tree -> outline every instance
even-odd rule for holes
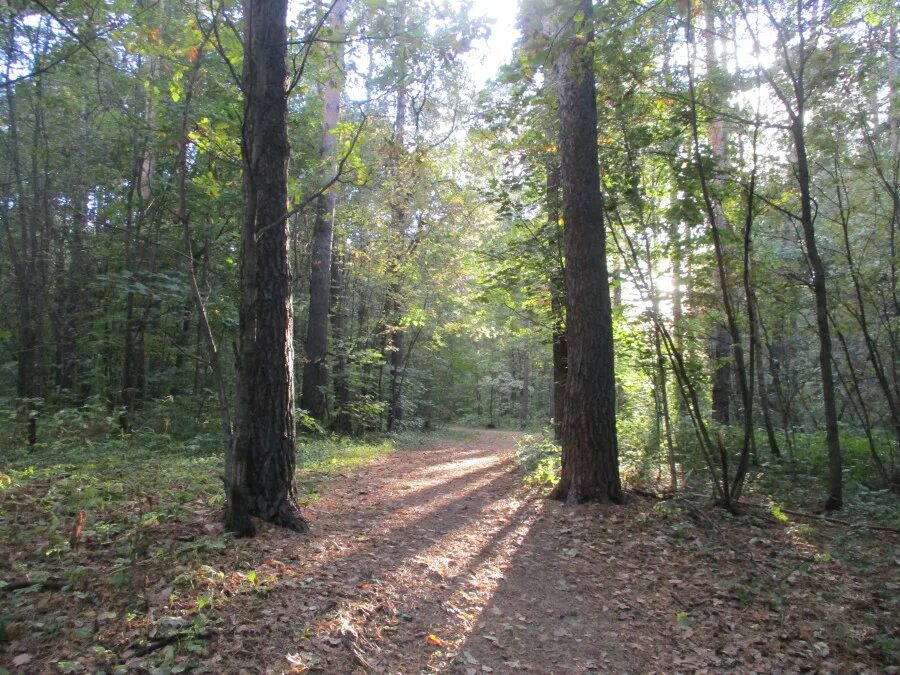
[[[239,350],[235,443],[226,478],[228,485],[228,526],[239,536],[253,536],[254,530],[250,515],[301,532],[309,530],[296,505],[292,298],[288,230],[288,170],[289,148],[287,130],[287,0],[248,0],[245,7],[243,86],[244,94],[244,123],[242,139],[243,191]]]
[[[328,415],[327,399],[325,392],[328,382],[327,356],[329,313],[331,308],[332,264],[332,251],[336,194],[334,186],[319,196],[316,202],[315,225],[309,280],[309,312],[300,406],[319,421],[325,421]],[[342,34],[347,4],[346,0],[336,0],[330,11],[330,37],[335,43],[330,49],[328,61],[328,80],[324,87],[324,107],[321,158],[325,174],[329,177],[336,167],[336,142],[335,133],[340,115],[341,77],[344,66]]]
[[[766,6],[766,15],[777,37],[777,46],[784,59],[782,65],[788,83],[779,83],[769,68],[763,70],[764,77],[783,107],[788,118],[794,154],[794,169],[799,193],[800,213],[790,216],[800,223],[815,305],[815,318],[819,349],[818,356],[825,427],[825,442],[828,458],[828,495],[825,505],[826,510],[840,509],[842,505],[843,462],[838,431],[838,415],[833,370],[833,355],[829,315],[826,265],[820,253],[815,224],[816,219],[808,154],[806,120],[811,90],[807,66],[812,55],[817,51],[820,34],[819,19],[816,12],[805,12],[803,0],[795,0],[792,6],[785,7],[784,16],[779,19],[770,6]],[[799,41],[795,49],[787,35],[793,35]],[[742,8],[744,19],[751,31],[746,12]],[[759,48],[759,38],[753,33],[755,44]]]
[[[606,258],[606,243],[597,151],[596,98],[593,64],[592,2],[582,0],[574,7],[566,6],[573,14],[574,31],[564,37],[556,62],[559,84],[561,179],[563,199],[568,367],[566,386],[566,409],[562,433],[562,470],[560,480],[553,492],[553,497],[568,503],[579,503],[590,500],[621,503],[622,491],[619,474],[615,410],[615,378],[613,357],[612,316]]]
[[[726,321],[718,321],[715,327],[712,348],[714,370],[711,395],[713,420],[728,425],[731,421],[732,353],[735,344]],[[727,133],[723,121],[718,113],[719,97],[713,95],[710,105],[714,113],[708,127],[708,139],[712,157],[717,172],[722,173],[726,158]],[[719,67],[716,51],[715,19],[711,1],[707,0],[704,12],[706,24],[704,34],[707,73],[711,81],[715,82]],[[725,217],[721,204],[714,203],[711,226],[718,231],[730,232],[731,226]],[[723,295],[727,296],[728,291],[723,286],[720,290]],[[723,279],[717,279],[718,284],[723,284]],[[711,90],[715,91],[715,85],[710,85]]]
[[[49,158],[46,153],[46,112],[43,77],[37,74],[33,83],[5,87],[4,136],[8,169],[5,173],[3,209],[0,218],[3,226],[4,240],[14,273],[17,294],[16,319],[16,360],[17,370],[16,393],[23,405],[28,443],[31,447],[37,442],[37,415],[34,401],[43,394],[43,375],[40,362],[43,321],[48,287],[49,248],[51,243],[52,216],[51,212]],[[27,36],[18,34],[20,18],[10,6],[3,17],[6,30],[5,52],[6,80],[11,79],[20,47],[17,42],[22,41],[29,46],[23,51],[30,54],[35,69],[39,68],[51,44],[45,21],[41,21],[36,35]],[[19,109],[23,107],[18,95],[21,88],[28,92],[33,113],[30,146],[24,129],[20,130]]]

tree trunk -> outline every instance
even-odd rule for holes
[[[494,384],[492,379],[490,387],[489,406],[489,420],[488,429],[493,429],[497,427],[494,421],[494,412],[495,390]]]
[[[188,165],[188,156],[191,142],[189,133],[191,105],[202,62],[201,54],[205,46],[205,42],[196,57],[189,78],[182,113],[177,179],[178,199],[176,218],[181,224],[186,255],[185,266],[192,302],[198,318],[198,342],[201,337],[206,344],[209,365],[215,383],[227,465],[225,471],[226,476],[231,475],[233,457],[231,450],[234,439],[234,434],[221,361],[221,353],[214,337],[197,277],[197,256],[195,256],[190,214],[187,197]],[[199,382],[195,380],[195,390],[199,389]],[[199,381],[199,360],[196,377]],[[188,307],[188,319],[190,312]]]
[[[562,436],[562,473],[552,497],[569,503],[579,503],[591,500],[622,502],[622,491],[619,474],[615,410],[615,380],[613,356],[612,319],[597,149],[597,118],[593,60],[592,4],[590,0],[579,0],[581,21],[576,18],[574,30],[561,38],[561,46],[556,65],[560,84],[559,91],[561,178],[563,197],[568,365],[565,420]]]
[[[385,305],[385,316],[390,323],[387,329],[386,350],[390,377],[388,397],[387,422],[387,431],[396,431],[403,420],[403,413],[401,384],[403,377],[405,332],[399,324],[402,316],[403,306],[400,297],[401,289],[398,281],[393,281],[389,287]]]
[[[673,491],[678,489],[677,466],[667,387],[668,386],[666,369],[662,346],[662,337],[658,328],[654,332],[653,339],[657,365],[655,389],[659,415],[662,419],[664,429],[666,448],[666,456],[670,477],[670,487]],[[654,278],[652,262],[649,272],[651,298],[653,315],[660,321],[660,296],[658,288]]]
[[[333,431],[343,434],[349,434],[352,430],[352,421],[347,407],[350,401],[350,384],[347,370],[348,366],[346,341],[350,338],[347,334],[347,317],[345,280],[343,266],[343,258],[338,249],[334,256],[331,272],[331,279],[332,289],[331,296],[332,306],[331,311],[332,339],[334,358],[333,376],[335,405],[335,412],[331,427]]]
[[[733,354],[743,409],[744,430],[738,465],[729,486],[728,455],[723,435],[718,433],[717,440],[724,490],[720,505],[732,512],[740,497],[749,463],[750,451],[752,447],[752,386],[753,368],[751,339],[751,357],[748,364],[744,357],[742,341],[737,321],[734,300],[729,287],[728,268],[722,234],[722,227],[730,227],[724,217],[721,204],[713,198],[700,147],[696,92],[694,81],[692,62],[689,60],[687,75],[691,109],[690,123],[695,167],[700,185],[706,217],[712,234],[717,274],[727,323],[730,350]],[[743,278],[745,282],[745,293],[749,293],[749,256],[753,219],[755,164],[751,177],[744,233]],[[694,35],[691,20],[692,12],[690,0],[687,7],[688,18],[685,24],[686,41],[690,52],[694,44]],[[748,304],[748,311],[752,316],[752,304]]]
[[[43,313],[47,291],[47,264],[50,257],[48,231],[49,227],[48,176],[45,168],[43,179],[39,172],[38,157],[42,147],[44,109],[40,75],[35,80],[35,118],[30,174],[25,176],[20,153],[21,138],[18,130],[16,90],[13,86],[6,87],[7,113],[5,124],[6,148],[15,183],[15,202],[19,239],[16,246],[9,212],[5,212],[3,222],[18,293],[16,312],[17,316],[16,347],[17,374],[16,391],[21,402],[26,424],[26,438],[29,445],[34,446],[37,440],[37,412],[34,399],[42,395],[42,375],[39,363]],[[6,80],[10,79],[19,37],[15,30],[17,22],[10,16],[6,46]],[[5,209],[10,209],[9,186],[4,185]],[[31,187],[31,195],[25,191]]]
[[[296,505],[292,300],[287,211],[289,147],[287,133],[287,0],[245,0],[243,88],[245,109],[242,143],[244,201],[242,213],[242,241],[238,379],[235,440],[231,476],[226,476],[228,487],[228,526],[240,536],[253,536],[254,530],[250,515],[300,532],[309,530]]]
[[[819,254],[815,232],[810,178],[806,147],[804,122],[805,100],[801,82],[797,82],[797,98],[798,110],[792,121],[791,130],[797,159],[796,170],[801,199],[801,222],[807,254],[812,274],[812,286],[815,302],[817,327],[819,342],[819,356],[825,423],[825,439],[829,466],[828,489],[829,493],[825,506],[826,510],[836,510],[842,508],[842,456],[838,432],[838,418],[832,369],[832,346],[828,315],[826,276],[825,266]]]
[[[530,394],[530,356],[527,350],[522,350],[522,386],[520,400],[520,407],[519,420],[520,428],[524,430],[528,426],[529,416]]]
[[[140,334],[144,331],[143,321],[138,316],[142,308],[134,289],[134,284],[139,281],[142,256],[140,243],[144,212],[145,195],[149,197],[151,164],[147,160],[149,153],[149,131],[142,139],[136,130],[132,135],[132,176],[126,200],[126,212],[124,232],[124,263],[129,282],[125,300],[124,337],[119,405],[124,409],[119,416],[120,429],[125,433],[130,433],[131,419],[139,401],[143,396],[143,356],[139,353],[142,340]],[[148,128],[152,120],[152,108],[144,98],[143,88],[135,87],[136,98],[144,105],[143,119]]]
[[[336,189],[334,185],[318,198],[317,203],[309,282],[310,295],[305,354],[300,406],[320,422],[326,421],[328,414],[326,390],[328,382],[327,349],[331,286],[331,274],[334,214],[336,199]],[[323,182],[336,170],[336,139],[334,133],[340,117],[341,75],[343,71],[343,54],[342,33],[347,4],[346,0],[336,0],[331,10],[329,25],[331,29],[330,39],[336,41],[327,60],[330,67],[330,77],[324,88],[324,115],[320,159],[324,167]]]
[[[897,383],[892,383],[871,330],[862,286],[850,242],[849,206],[845,209],[845,201],[850,201],[841,180],[837,188],[836,201],[838,207],[845,255],[857,305],[857,312],[851,312],[860,328],[866,348],[869,360],[888,408],[897,445],[900,447],[900,396],[898,396]],[[835,158],[835,174],[840,177],[840,166],[837,158]],[[866,406],[861,398],[859,404]]]
[[[898,98],[900,94],[900,55],[898,55],[897,20],[895,14],[889,27],[889,66],[888,72],[889,86],[889,112],[888,116],[889,122],[891,156],[894,160],[895,173],[897,165],[896,159],[900,154],[900,102]]]
[[[732,338],[726,322],[717,320],[714,329],[713,354],[712,417],[714,421],[727,425],[731,423],[732,351]],[[722,118],[716,114],[717,98],[714,94],[711,104],[713,111],[713,117],[710,122],[708,137],[712,157],[715,166],[720,169],[725,160],[727,137]],[[705,14],[705,37],[707,75],[714,75],[718,68],[715,44],[715,24],[711,5],[707,4]],[[730,231],[730,225],[725,217],[720,204],[716,203],[714,211],[715,225],[720,231]],[[720,281],[716,276],[716,283]]]
[[[547,205],[549,226],[556,235],[558,259],[550,279],[550,303],[552,327],[552,376],[553,426],[555,439],[560,441],[565,408],[565,399],[567,364],[567,351],[565,317],[565,274],[562,250],[563,233],[559,223],[560,219],[560,170],[557,157],[554,156],[547,164]]]
[[[388,267],[388,276],[391,280],[385,304],[385,319],[388,325],[386,348],[390,374],[390,384],[387,417],[387,431],[395,431],[402,422],[403,410],[401,395],[401,384],[403,377],[403,368],[404,330],[400,324],[403,313],[402,289],[399,277],[401,264],[399,251],[396,258]],[[407,107],[407,93],[405,79],[405,67],[401,67],[400,85],[397,94],[395,127],[394,132],[392,172],[399,185],[403,179],[401,165],[405,152],[405,134]],[[404,203],[402,189],[391,206],[391,227],[399,242],[404,242],[405,238],[404,230],[408,216],[408,205]],[[405,20],[401,13],[401,21]]]
[[[761,342],[757,336],[757,345],[755,351],[756,372],[758,393],[760,400],[760,407],[762,412],[764,424],[771,455],[780,458],[781,454],[778,444],[774,426],[771,417],[771,407],[768,390],[764,375]]]
[[[565,325],[563,321],[554,319],[554,323],[552,331],[552,353],[553,399],[554,435],[557,440],[561,439],[562,428],[566,409],[566,384],[568,368],[568,352]],[[555,311],[562,315],[562,305],[564,298],[551,300],[552,304],[556,307]]]

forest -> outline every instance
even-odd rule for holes
[[[0,13],[0,673],[355,672],[896,672],[900,665],[900,290],[900,8],[889,0],[7,0]]]

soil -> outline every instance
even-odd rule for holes
[[[669,505],[632,497],[625,506],[587,505],[572,508],[544,498],[541,491],[525,487],[514,463],[515,433],[483,430],[468,442],[441,442],[421,450],[395,453],[337,481],[305,512],[314,527],[310,538],[283,536],[275,529],[244,545],[250,549],[263,546],[292,572],[281,574],[274,597],[239,611],[210,647],[215,656],[204,665],[227,669],[244,658],[266,672],[504,673],[837,672],[878,672],[892,665],[871,646],[877,630],[897,633],[896,593],[878,594],[875,579],[897,581],[890,560],[871,578],[859,578],[808,543],[796,541],[783,525],[761,522],[738,529],[715,521],[729,516],[715,509],[676,514]],[[234,633],[241,636],[241,655],[232,653]]]
[[[515,464],[516,433],[456,430],[452,440],[439,436],[421,449],[396,451],[353,471],[323,480],[320,496],[302,509],[313,530],[305,536],[264,524],[255,539],[230,541],[221,536],[221,514],[200,499],[183,519],[149,527],[131,549],[143,551],[142,558],[118,559],[115,547],[86,541],[78,554],[87,582],[55,566],[43,585],[5,589],[12,622],[5,624],[0,663],[18,672],[395,673],[760,673],[896,673],[899,632],[898,538],[891,533],[778,520],[761,506],[738,518],[712,506],[706,497],[659,500],[631,494],[626,504],[569,507],[545,498],[543,489],[525,486]],[[183,551],[177,569],[156,553],[167,542]],[[133,567],[132,588],[112,583],[112,571]],[[26,554],[8,551],[11,569]]]

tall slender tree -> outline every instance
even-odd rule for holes
[[[580,0],[565,7],[564,25],[572,25],[563,37],[556,61],[559,90],[561,177],[563,200],[568,368],[566,387],[566,409],[562,433],[562,474],[552,496],[569,504],[592,500],[619,502],[623,499],[619,473],[615,410],[615,381],[613,355],[612,318],[606,257],[606,246],[597,149],[597,121],[591,0]]]
[[[805,13],[803,0],[797,0],[780,18],[771,11],[767,11],[767,17],[777,37],[776,45],[784,60],[782,64],[787,84],[778,81],[769,69],[763,69],[762,74],[783,106],[788,119],[794,155],[794,170],[799,194],[800,213],[792,216],[800,225],[810,276],[810,284],[815,304],[816,329],[819,346],[819,365],[825,428],[825,442],[828,458],[828,495],[825,505],[826,510],[840,509],[843,504],[843,461],[838,430],[838,417],[833,368],[833,354],[829,315],[826,265],[820,253],[816,227],[817,210],[814,205],[807,139],[807,114],[810,96],[814,91],[807,66],[810,58],[816,52],[821,34],[820,18],[816,12]],[[759,49],[759,40],[748,19],[746,10],[742,7],[743,17]],[[797,43],[795,48],[787,36],[790,32],[795,34]]]
[[[706,67],[710,85],[711,96],[710,107],[712,112],[708,130],[708,140],[717,180],[722,177],[726,161],[727,133],[719,108],[723,97],[719,97],[716,85],[720,68],[716,50],[716,31],[714,9],[711,2],[707,1],[704,8],[705,22],[704,40],[706,53]],[[712,348],[713,364],[712,393],[712,416],[715,421],[725,424],[731,423],[731,406],[733,338],[729,331],[727,320],[718,320],[715,325]],[[719,201],[715,200],[712,202],[714,223],[710,224],[721,232],[731,233],[732,228]],[[714,283],[721,286],[722,280],[717,277]],[[725,289],[719,288],[720,292],[725,293]]]
[[[325,392],[328,381],[327,356],[329,315],[331,304],[333,228],[336,197],[334,186],[324,192],[317,200],[309,282],[310,288],[309,312],[300,406],[319,421],[325,421],[328,415],[327,398]],[[330,12],[330,47],[327,59],[329,77],[323,89],[324,115],[320,157],[325,174],[329,176],[335,171],[337,161],[335,130],[339,122],[343,59],[343,30],[347,4],[346,0],[336,0]]]

